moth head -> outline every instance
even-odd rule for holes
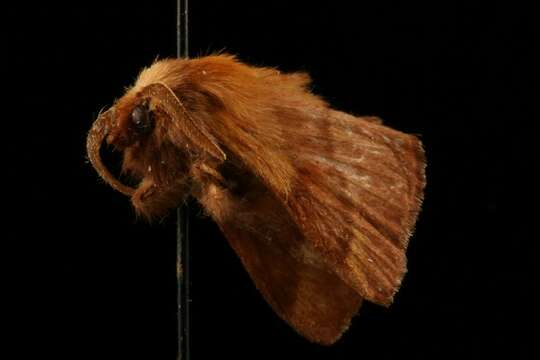
[[[143,205],[143,200],[150,199],[152,194],[156,202],[161,197],[160,204],[167,200],[167,206],[172,207],[185,196],[180,190],[185,191],[190,164],[195,158],[199,159],[207,157],[224,161],[226,157],[224,153],[204,127],[199,124],[175,93],[166,84],[155,83],[144,87],[130,90],[109,109],[98,116],[89,133],[87,141],[87,150],[89,159],[99,174],[110,186],[126,195],[131,196],[133,204],[140,209]],[[104,141],[123,153],[122,171],[139,184],[134,187],[124,184],[107,169],[100,156],[100,149]]]
[[[113,110],[114,115],[111,126],[107,135],[106,140],[108,144],[113,145],[118,149],[122,150],[134,144],[143,142],[151,136],[155,128],[156,117],[155,108],[152,107],[150,98],[134,98],[135,101],[131,101],[118,104]]]

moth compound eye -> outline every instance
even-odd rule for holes
[[[137,105],[133,110],[131,114],[131,119],[132,125],[135,131],[140,134],[146,134],[150,132],[153,128],[153,115],[146,103],[141,105]]]

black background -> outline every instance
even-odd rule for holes
[[[408,251],[409,271],[394,304],[388,309],[366,303],[343,338],[333,347],[316,346],[299,337],[270,310],[211,219],[200,217],[200,209],[192,203],[192,359],[210,358],[259,359],[292,358],[331,359],[412,358],[416,359],[471,358],[495,354],[513,358],[532,358],[534,344],[539,339],[533,312],[538,305],[536,268],[539,260],[537,241],[532,234],[539,208],[524,209],[535,201],[531,192],[537,184],[534,123],[538,121],[538,74],[536,13],[533,8],[474,2],[397,3],[390,1],[299,3],[268,1],[243,4],[228,1],[192,0],[190,6],[190,50],[192,57],[224,50],[251,64],[308,71],[314,79],[314,90],[342,111],[381,116],[390,127],[422,135],[428,157],[427,186],[424,206]],[[85,136],[99,110],[113,102],[152,59],[175,56],[175,2],[83,2],[10,5],[5,15],[12,22],[7,32],[6,73],[10,98],[3,105],[3,176],[10,182],[3,190],[7,239],[2,236],[2,255],[7,261],[4,297],[11,301],[5,308],[15,353],[14,359],[27,359],[33,354],[54,358],[174,359],[175,348],[175,237],[174,216],[152,226],[136,220],[127,198],[101,183],[85,157]]]

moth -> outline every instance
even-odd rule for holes
[[[305,73],[283,73],[276,69],[246,65],[230,55],[221,54],[190,59],[167,59],[157,61],[140,73],[134,85],[93,123],[87,139],[87,156],[99,174],[110,186],[129,197],[137,213],[150,220],[162,217],[191,196],[198,200],[204,210],[218,225],[226,239],[238,255],[261,294],[277,314],[308,340],[328,345],[339,340],[364,300],[385,306],[391,305],[406,271],[406,249],[420,209],[425,185],[425,157],[421,141],[417,137],[386,127],[378,117],[359,117],[335,110],[323,99],[310,91],[310,77]],[[122,152],[122,172],[138,185],[127,185],[111,174],[100,157],[100,149],[104,141]]]

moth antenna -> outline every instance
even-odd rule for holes
[[[114,108],[112,108],[104,112],[100,111],[98,117],[92,126],[87,138],[87,152],[89,160],[103,180],[116,190],[128,196],[132,195],[135,190],[132,188],[123,184],[111,174],[103,163],[99,153],[102,144],[110,130],[112,124]]]
[[[182,102],[176,95],[170,87],[161,82],[156,82],[143,88],[139,94],[150,97],[172,118],[172,125],[182,132],[187,138],[216,158],[224,162],[227,158],[225,153],[206,130],[202,128],[195,122]],[[182,117],[185,121],[179,121]]]

